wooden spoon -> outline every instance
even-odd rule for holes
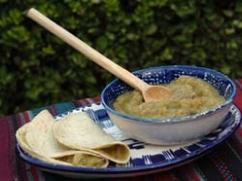
[[[167,98],[171,95],[171,91],[167,88],[163,86],[159,85],[156,86],[150,85],[145,82],[134,75],[130,72],[115,63],[94,49],[63,28],[33,8],[32,8],[27,11],[27,16],[54,34],[65,42],[71,46],[102,67],[108,71],[125,82],[132,87],[140,91],[142,94],[145,102],[152,102],[161,100]]]

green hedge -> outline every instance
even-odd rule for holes
[[[79,1],[73,0],[53,1],[41,0],[37,1],[31,0],[20,1],[0,0],[0,63],[0,114],[7,114],[53,103],[99,95],[104,86],[114,77],[81,55],[38,25],[25,17],[24,11],[31,7],[36,8],[60,24],[116,62],[132,71],[146,67],[173,64],[192,64],[210,67],[222,71],[233,78],[242,77],[241,65],[242,54],[240,50],[242,42],[241,32],[242,28],[242,1],[198,0],[141,0],[85,0]]]

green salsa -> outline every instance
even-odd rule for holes
[[[140,92],[135,90],[126,92],[118,97],[114,102],[113,106],[117,110],[128,114],[142,117],[153,118],[178,117],[190,115],[202,112],[215,107],[224,102],[225,100],[212,85],[201,79],[189,76],[181,76],[177,79],[172,81],[168,84],[164,85],[170,89],[172,93],[171,97],[157,102],[144,102],[143,98]]]

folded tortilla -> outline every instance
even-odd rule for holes
[[[130,158],[130,154],[129,149],[127,145],[121,142],[117,141],[110,135],[106,133],[100,128],[96,125],[86,112],[80,112],[78,113],[74,113],[70,114],[64,118],[60,121],[55,122],[53,126],[53,132],[55,137],[59,142],[67,147],[80,150],[91,152],[102,156],[103,157],[116,163],[123,164],[128,162]]]
[[[57,141],[53,135],[52,128],[55,122],[53,117],[46,109],[37,115],[31,122],[26,124],[19,129],[16,133],[16,137],[19,144],[22,149],[29,154],[39,159],[53,163],[80,166],[88,167],[86,166],[97,167],[107,167],[109,161],[105,158],[104,158],[97,154],[83,150],[74,150],[63,145],[57,142]]]

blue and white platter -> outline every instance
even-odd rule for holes
[[[81,178],[115,177],[134,176],[147,174],[170,169],[182,165],[202,156],[203,154],[220,144],[232,135],[241,122],[241,115],[239,109],[233,105],[225,119],[218,128],[208,135],[192,142],[180,145],[172,146],[161,146],[149,145],[134,139],[126,137],[111,121],[108,116],[102,105],[98,104],[92,104],[92,105],[72,110],[72,112],[87,111],[96,124],[109,134],[118,140],[120,140],[129,145],[131,153],[131,158],[128,164],[124,165],[113,164],[105,168],[97,168],[79,167],[51,164],[32,157],[26,153],[17,145],[18,152],[21,158],[28,163],[37,167],[44,171],[58,174],[70,177]],[[71,113],[69,112],[56,116],[57,121],[61,119],[68,114]]]

